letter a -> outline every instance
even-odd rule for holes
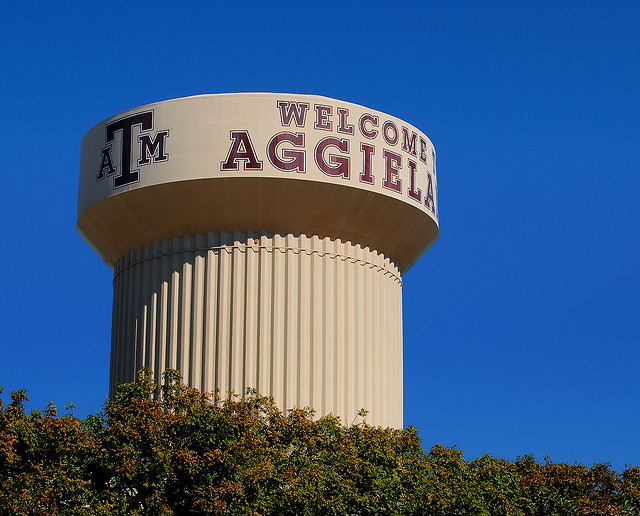
[[[225,161],[221,162],[220,170],[238,170],[238,160],[245,160],[244,170],[262,170],[263,166],[262,161],[257,159],[256,153],[247,130],[239,130],[230,132],[230,138],[233,140],[227,157]]]
[[[116,171],[113,165],[111,155],[111,146],[102,149],[102,158],[100,170],[98,174],[96,179],[97,181],[103,179],[105,176],[105,169],[107,175],[114,174]]]

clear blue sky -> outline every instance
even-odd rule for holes
[[[558,461],[640,465],[640,271],[640,206],[640,2],[427,2],[190,2],[185,9],[172,2],[111,2],[104,3],[6,2],[0,10],[0,119],[2,322],[0,381],[6,402],[9,391],[26,386],[34,406],[76,404],[80,417],[100,409],[107,394],[111,321],[112,274],[75,231],[80,140],[87,130],[108,116],[150,102],[195,94],[246,91],[313,93],[362,104],[397,116],[422,129],[437,149],[441,231],[438,243],[404,278],[405,424],[418,427],[426,449],[436,442],[463,447],[468,458],[488,454],[509,459],[528,453]]]

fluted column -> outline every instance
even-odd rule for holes
[[[314,236],[283,234],[224,232],[186,236],[143,246],[122,256],[115,265],[110,391],[113,395],[115,383],[134,380],[137,370],[144,366],[151,367],[157,380],[166,368],[179,369],[188,384],[201,390],[242,393],[250,387],[273,397],[281,409],[309,406],[320,415],[331,413],[340,417],[343,423],[351,424],[360,408],[368,409],[367,423],[402,428],[402,282],[397,266],[381,253],[351,243]]]

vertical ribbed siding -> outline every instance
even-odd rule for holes
[[[133,380],[139,367],[151,366],[158,381],[164,368],[179,368],[186,383],[202,390],[243,393],[249,387],[272,396],[281,408],[310,406],[320,415],[332,413],[349,425],[362,407],[370,411],[366,421],[374,425],[402,427],[402,369],[401,280],[396,264],[374,250],[328,238],[260,233],[224,233],[178,237],[134,250],[119,259],[115,267],[110,391],[113,395],[115,383]]]

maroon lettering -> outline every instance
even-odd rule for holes
[[[120,174],[114,178],[114,189],[139,181],[139,170],[131,170],[132,127],[140,125],[142,131],[150,131],[153,127],[153,111],[148,111],[130,116],[111,123],[106,126],[106,143],[108,144],[114,141],[116,132],[121,131],[121,157]],[[104,162],[104,153],[103,155],[103,164]]]
[[[377,127],[379,122],[378,116],[369,114],[362,115],[359,121],[359,127],[360,131],[366,138],[373,139],[378,135],[378,131],[374,129],[369,129],[364,125],[367,123],[371,124],[372,126]]]
[[[432,179],[431,175],[428,175],[428,186],[427,199],[430,197],[432,205],[431,204],[432,213],[437,216],[436,208],[435,204],[434,195],[434,189],[432,183]],[[436,178],[436,158],[435,151],[436,150],[432,149],[432,167],[433,177]]]
[[[422,194],[420,189],[416,187],[416,168],[417,166],[415,162],[410,159],[408,160],[409,174],[410,184],[407,195],[418,202],[422,202]]]
[[[408,129],[402,126],[403,140],[402,147],[403,151],[410,153],[414,156],[417,156],[416,145],[417,136],[415,132],[411,131],[411,136],[409,138]]]
[[[352,124],[348,124],[347,119],[349,112],[349,110],[345,108],[338,108],[337,111],[339,115],[339,123],[337,131],[341,133],[352,135],[354,134],[354,127]]]
[[[372,174],[372,156],[375,152],[374,146],[365,143],[361,143],[360,147],[363,154],[363,170],[359,177],[360,182],[371,184],[374,184],[374,177]]]
[[[427,192],[425,196],[425,205],[427,208],[431,208],[432,213],[435,214],[434,192],[433,189],[432,176],[428,173],[428,179]]]
[[[96,178],[97,181],[105,177],[105,169],[107,175],[115,174],[116,170],[114,166],[111,155],[111,146],[102,149],[102,160],[99,173]]]
[[[317,144],[315,151],[315,161],[318,167],[326,174],[333,177],[341,176],[345,179],[350,179],[350,161],[349,157],[333,154],[329,154],[328,161],[325,160],[324,153],[325,149],[330,146],[338,148],[343,153],[349,153],[349,140],[332,137],[326,137]]]
[[[332,123],[329,119],[333,112],[332,107],[324,105],[314,105],[316,112],[316,121],[313,128],[318,129],[332,131]]]
[[[420,159],[423,163],[427,164],[427,157],[426,153],[427,147],[426,141],[424,138],[420,137]]]
[[[398,141],[398,131],[396,125],[391,121],[386,121],[383,126],[383,136],[386,142],[390,145],[396,145]],[[392,136],[389,135],[389,129],[392,129]]]
[[[137,161],[139,166],[145,165],[150,163],[152,158],[154,163],[159,162],[167,161],[169,157],[165,150],[166,146],[166,139],[169,135],[169,130],[158,131],[153,139],[147,134],[143,134],[138,137],[138,141],[140,142],[140,159]]]
[[[297,127],[304,127],[306,119],[306,114],[309,107],[308,103],[301,102],[281,101],[276,101],[280,112],[281,124],[283,126],[290,126],[292,116],[294,119]]]
[[[262,162],[257,159],[256,153],[250,138],[248,131],[244,130],[230,131],[230,136],[232,143],[227,157],[225,161],[221,162],[220,170],[238,170],[238,160],[245,161],[244,170],[262,170]]]
[[[435,177],[436,173],[436,158],[435,151],[436,150],[432,149],[432,171]]]
[[[402,159],[400,155],[386,149],[383,150],[383,155],[385,159],[386,171],[383,181],[383,187],[390,189],[399,193],[401,192],[402,182],[398,176],[400,167],[402,166]]]
[[[273,166],[283,171],[296,171],[300,173],[305,173],[305,150],[285,149],[282,150],[282,159],[278,154],[277,150],[278,146],[281,142],[288,142],[297,147],[304,147],[304,133],[297,133],[283,132],[277,134],[272,137],[267,146],[267,153],[269,160]]]

